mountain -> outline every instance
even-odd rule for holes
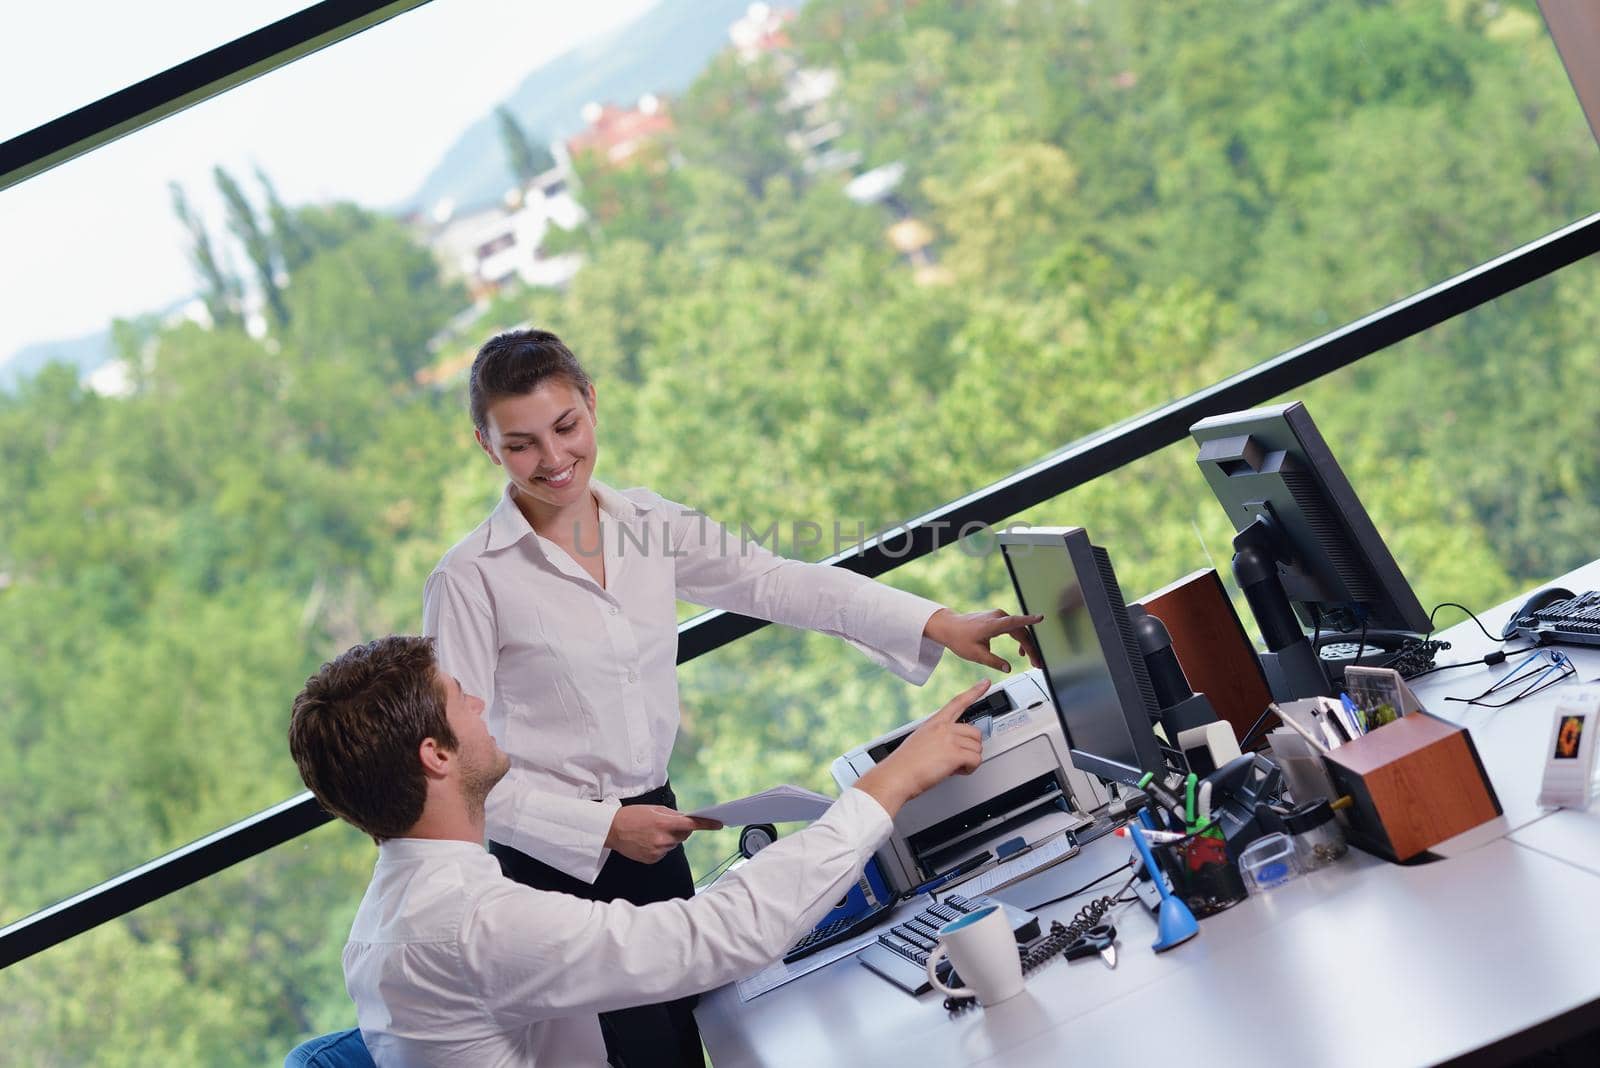
[[[504,103],[533,138],[548,141],[567,138],[582,129],[581,108],[592,100],[630,106],[645,92],[668,94],[685,90],[718,52],[729,45],[728,28],[747,11],[750,0],[663,0],[634,22],[569,51],[532,71]],[[399,213],[423,209],[448,196],[463,205],[498,199],[513,181],[492,113],[467,126],[410,198],[393,208]],[[8,356],[0,353],[0,389],[10,389],[54,359],[74,365],[84,377],[113,357],[109,330],[77,337],[33,343]],[[768,6],[782,10],[799,9],[805,0],[774,0]]]
[[[77,337],[33,343],[17,350],[7,357],[0,355],[0,389],[13,389],[18,382],[35,374],[50,362],[62,362],[77,368],[81,379],[111,359],[114,353],[110,330],[101,330]]]
[[[567,138],[582,129],[581,108],[591,101],[632,106],[643,93],[673,94],[688,87],[712,57],[729,44],[728,27],[745,14],[750,0],[664,0],[635,22],[559,56],[533,71],[504,103],[534,139],[548,141]],[[463,205],[498,199],[514,181],[491,113],[465,129],[412,196],[397,208],[402,211],[425,209],[446,196]],[[776,9],[798,9],[804,0],[779,0],[769,5]]]

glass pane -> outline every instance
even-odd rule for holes
[[[530,141],[578,131],[589,94],[629,100],[726,43],[730,2],[653,12],[648,0],[610,0],[573,10],[439,0],[0,194],[0,293],[0,428],[6,476],[0,496],[0,719],[18,740],[17,772],[0,783],[9,861],[0,872],[0,923],[24,915],[301,790],[283,740],[289,698],[322,660],[359,637],[418,628],[421,580],[497,488],[463,421],[456,381],[441,391],[421,369],[454,362],[467,341],[445,329],[475,306],[444,235],[392,206],[436,188],[471,206],[474,180],[496,189],[474,225],[494,225],[510,172],[492,108],[509,96]],[[194,229],[179,222],[167,183],[182,185]],[[593,68],[598,48],[632,59],[624,71]],[[639,62],[661,41],[677,42],[664,66]],[[202,271],[196,230],[204,232],[213,274]],[[446,81],[414,75],[440,66],[459,72]],[[224,170],[232,202],[211,172]]]
[[[1188,391],[1587,212],[1596,150],[1533,5],[1256,3],[1251,9],[1062,3],[999,5],[823,0],[749,20],[745,1],[497,6],[441,0],[0,194],[2,354],[0,434],[7,474],[0,506],[0,719],[20,769],[0,782],[0,918],[26,913],[297,791],[283,736],[288,700],[315,665],[358,638],[417,627],[421,582],[443,551],[481,519],[499,486],[462,413],[462,370],[492,330],[531,321],[566,335],[599,381],[605,480],[650,487],[759,532],[778,524],[783,552],[819,558],[857,529],[876,530],[989,482],[1080,436]],[[859,663],[835,676],[849,696],[813,705],[834,681],[777,672],[829,642],[767,636],[686,676],[686,728],[676,767],[690,792],[820,777],[841,740],[926,706]],[[1569,293],[1533,328],[1474,334],[1468,363],[1517,390],[1525,355],[1561,336],[1583,352],[1584,303]],[[1163,499],[1152,481],[1106,500],[1149,552],[1119,552],[1119,563],[1150,583],[1196,558],[1190,532],[1148,522]],[[961,608],[987,604],[1005,588],[941,557],[908,573]],[[861,707],[860,719],[805,733],[838,706]],[[1484,509],[1504,488],[1461,471]],[[506,100],[523,134],[502,133],[492,108]],[[1554,468],[1581,489],[1581,464],[1552,456]],[[167,184],[184,189],[185,226]]]
[[[9,1065],[93,1065],[110,1068],[159,1065],[276,1066],[296,1043],[312,1035],[355,1027],[355,1010],[344,989],[339,955],[377,855],[371,840],[340,822],[318,830],[67,942],[0,971],[0,1035]]]
[[[60,1],[46,4],[13,5],[5,12],[0,47],[0,142],[12,137],[310,6],[305,0],[234,0],[223,4],[191,0],[171,0],[135,5]]]

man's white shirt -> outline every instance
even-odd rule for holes
[[[891,829],[890,819],[873,797],[849,788],[820,820],[782,839],[693,898],[636,906],[626,902],[600,903],[520,885],[502,876],[498,863],[479,843],[401,838],[384,843],[343,954],[344,972],[364,1040],[379,1066],[600,1066],[607,1062],[597,1012],[678,998],[741,978],[770,962],[814,925],[843,894]]]
[[[487,801],[488,836],[586,882],[594,881],[610,852],[603,845],[620,799],[662,786],[680,721],[676,673],[677,637],[676,603],[679,599],[838,636],[901,677],[921,685],[937,664],[943,648],[922,636],[923,626],[940,605],[842,569],[781,558],[694,511],[641,488],[618,492],[594,480],[603,529],[599,545],[579,544],[578,552],[603,552],[606,580],[603,590],[570,554],[533,530],[507,490],[488,519],[450,550],[429,577],[424,594],[423,632],[435,638],[440,666],[487,704],[486,722],[513,765]]]

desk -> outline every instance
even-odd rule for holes
[[[1110,972],[1097,960],[1049,962],[1031,976],[1024,994],[998,1006],[948,1017],[933,994],[913,999],[847,958],[745,1004],[731,985],[705,995],[696,1013],[715,1068],[798,1065],[1031,1065],[1163,1063],[1181,1049],[1185,1065],[1416,1065],[1463,1057],[1494,1064],[1600,1025],[1600,911],[1600,812],[1543,813],[1534,805],[1549,728],[1548,697],[1493,711],[1441,701],[1447,693],[1476,694],[1504,668],[1438,672],[1417,689],[1431,711],[1469,727],[1507,815],[1448,844],[1448,860],[1403,868],[1354,851],[1340,863],[1203,921],[1200,937],[1159,957],[1147,948],[1156,935],[1153,917],[1137,906],[1119,910],[1119,967]],[[995,895],[1025,908],[1077,887],[1123,863],[1128,846],[1107,837],[1086,846],[1079,857]],[[1445,633],[1454,644],[1441,663],[1480,656],[1492,646],[1469,621]],[[1175,1027],[1162,1023],[1161,1005],[1192,1021],[1213,1006],[1219,1025]],[[1572,589],[1600,588],[1600,563],[1559,580]],[[1067,921],[1087,897],[1037,910],[1043,918]],[[1600,652],[1580,651],[1579,679],[1600,676]],[[1522,597],[1482,617],[1495,631]],[[1360,1010],[1329,1008],[1335,998]]]

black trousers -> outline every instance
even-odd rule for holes
[[[692,874],[681,844],[655,864],[642,864],[613,851],[593,884],[588,884],[501,843],[490,842],[489,851],[497,858],[504,874],[514,881],[537,889],[563,892],[594,901],[626,900],[638,905],[692,896],[694,892]],[[640,1006],[600,1014],[599,1019],[610,1063],[621,1068],[648,1068],[658,1065],[703,1068],[704,1061],[699,1033],[692,1012],[697,995],[661,1004]],[[650,804],[676,808],[675,796],[669,784],[636,797],[621,800],[623,805]]]

